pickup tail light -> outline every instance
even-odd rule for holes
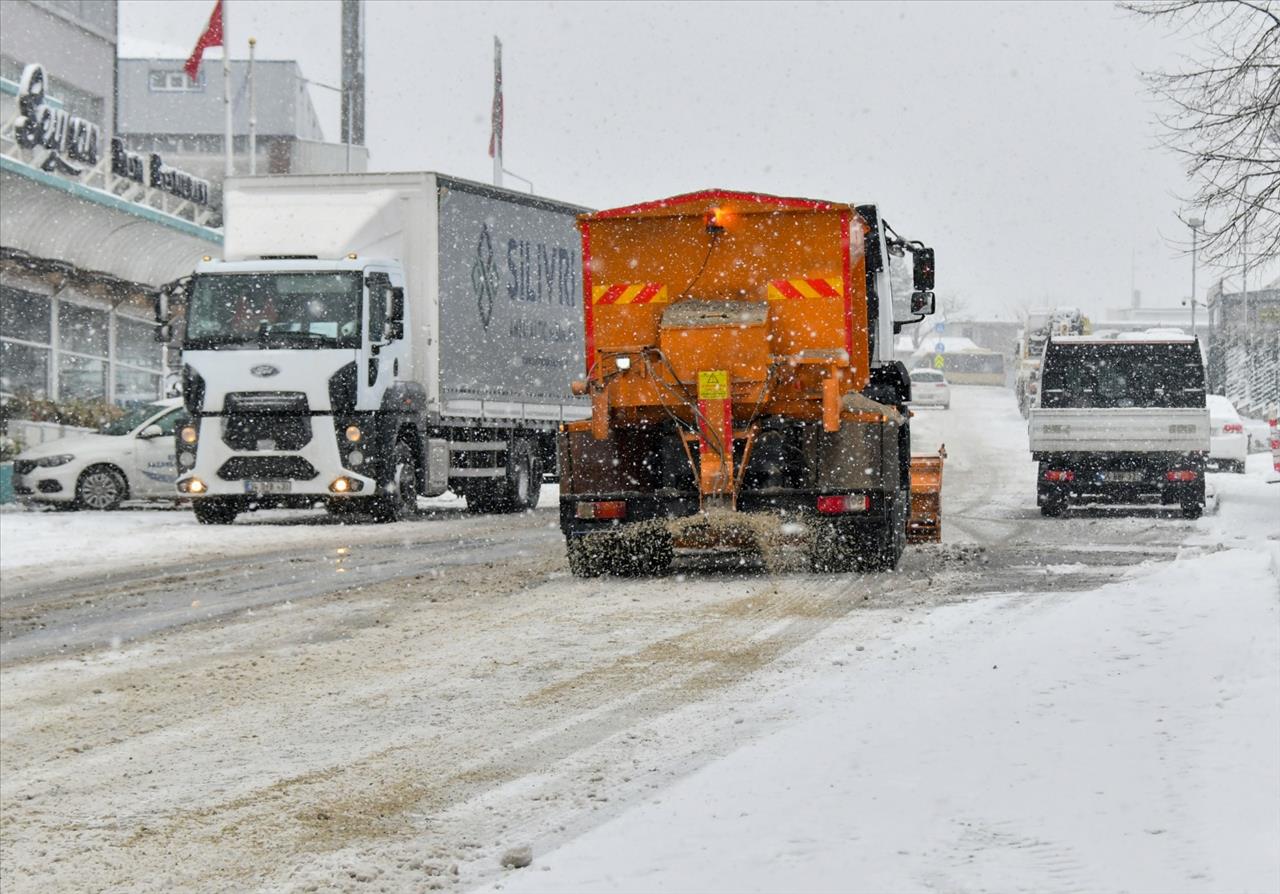
[[[1198,472],[1191,470],[1171,470],[1166,473],[1166,479],[1171,482],[1188,482],[1197,480],[1198,476]]]
[[[831,495],[818,497],[816,506],[818,513],[826,515],[832,515],[856,512],[867,512],[870,508],[870,495]]]
[[[605,520],[625,518],[627,514],[625,501],[618,500],[614,501],[584,501],[577,504],[575,514],[577,519]]]
[[[1045,481],[1060,482],[1069,482],[1074,480],[1074,471],[1070,470],[1061,470],[1049,469],[1044,474]]]
[[[1244,430],[1242,423],[1225,423],[1222,429],[1224,433],[1231,434],[1242,434]]]

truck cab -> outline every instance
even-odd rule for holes
[[[185,287],[186,307],[183,353],[183,395],[191,421],[178,432],[179,492],[190,496],[200,521],[224,524],[249,507],[308,506],[320,500],[335,507],[355,502],[380,514],[394,516],[408,508],[419,490],[420,451],[412,422],[421,409],[421,389],[406,384],[410,361],[405,343],[406,315],[403,272],[397,262],[351,256],[335,259],[299,258],[201,262]]]

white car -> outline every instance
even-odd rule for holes
[[[124,500],[157,499],[176,500],[175,432],[189,418],[180,398],[138,406],[119,419],[104,426],[100,433],[72,436],[33,447],[18,456],[13,464],[15,494],[25,502],[100,510],[116,509]]]
[[[1209,460],[1209,465],[1221,471],[1244,473],[1248,449],[1248,436],[1245,431],[1243,422],[1229,399],[1223,395],[1207,395],[1206,401],[1210,414],[1210,428],[1211,438]]]
[[[950,388],[943,373],[939,371],[928,369],[915,369],[910,372],[911,390],[911,405],[920,407],[929,406],[939,406],[945,409],[949,409],[950,403]]]

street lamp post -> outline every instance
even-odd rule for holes
[[[1191,325],[1193,338],[1197,335],[1196,326],[1196,300],[1197,296],[1196,289],[1198,231],[1203,225],[1204,221],[1196,216],[1186,220],[1192,231],[1192,262],[1191,285]]]

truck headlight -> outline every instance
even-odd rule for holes
[[[70,454],[58,454],[40,458],[35,461],[36,465],[40,467],[54,467],[63,465],[70,462],[74,459],[74,455]]]

